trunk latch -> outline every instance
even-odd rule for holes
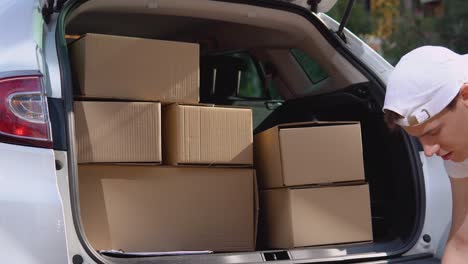
[[[276,251],[274,252],[267,252],[263,253],[266,262],[267,261],[274,261],[285,260],[289,260],[291,259],[288,252],[286,251]]]

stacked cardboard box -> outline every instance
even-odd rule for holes
[[[262,210],[264,210],[266,230],[266,242],[269,247],[276,248],[285,248],[355,242],[368,241],[372,240],[372,232],[369,191],[364,175],[360,127],[359,123],[345,122],[314,122],[312,123],[299,123],[279,125],[256,135],[254,139],[255,153],[255,163],[259,178],[260,185],[263,190],[261,194]]]
[[[85,163],[132,162],[140,162],[161,163],[162,158],[161,141],[161,107],[159,102],[116,102],[94,101],[76,101],[74,106],[78,163]]]
[[[172,104],[163,108],[163,120],[164,160],[167,165],[223,165],[231,167],[233,166],[252,167],[253,163],[253,142],[252,113],[251,109],[230,107],[218,107],[198,105],[190,105]]]
[[[199,99],[199,44],[156,40],[106,35],[96,34],[87,34],[71,44],[71,59],[74,64],[72,69],[77,82],[78,95],[88,98],[147,101],[175,102],[198,103]]]
[[[255,249],[258,206],[255,173],[252,168],[253,156],[252,113],[250,109],[230,107],[217,107],[198,104],[199,92],[199,46],[194,44],[92,34],[88,34],[71,44],[71,53],[80,101],[75,102],[75,120],[78,154],[82,219],[87,237],[95,249],[121,249],[125,251],[178,251],[189,250],[246,251]]]
[[[369,193],[364,176],[360,129],[359,124],[347,122],[285,124],[267,130],[255,136],[255,157],[253,157],[252,114],[250,109],[199,104],[198,45],[194,44],[89,34],[71,44],[71,53],[80,101],[75,102],[75,126],[79,167],[81,215],[87,237],[95,249],[122,249],[126,251],[177,251],[186,250],[247,251],[255,249],[258,208],[255,171],[252,167],[254,158],[259,175],[267,235],[266,244],[272,248],[285,248],[372,240]]]
[[[248,251],[255,249],[256,220],[257,196],[254,169],[214,168],[209,169],[198,167],[184,168],[180,167],[158,166],[104,165],[90,164],[79,166],[82,217],[88,239],[96,249],[121,249],[132,252],[139,251],[211,250],[216,251]]]

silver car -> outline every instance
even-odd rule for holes
[[[382,108],[386,81],[393,67],[356,36],[325,14],[336,1],[274,0],[126,0],[1,0],[0,5],[0,194],[1,198],[0,247],[2,263],[240,263],[438,263],[443,252],[451,222],[451,188],[440,158],[426,158],[417,141],[401,131],[389,132],[383,121]],[[259,247],[259,251],[249,252],[172,256],[146,256],[102,254],[93,249],[84,232],[80,214],[73,104],[74,85],[67,45],[75,37],[87,33],[96,33],[205,43],[208,50],[220,56],[241,58],[248,66],[241,75],[246,76],[233,91],[212,95],[201,85],[201,102],[248,106],[254,109],[254,133],[260,132],[278,123],[318,120],[356,120],[361,122],[366,179],[370,187],[374,241],[365,243],[273,250]],[[249,81],[257,85],[243,85]]]

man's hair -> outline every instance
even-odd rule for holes
[[[384,120],[388,127],[393,130],[394,129],[397,127],[397,120],[402,118],[404,117],[390,110],[384,110]],[[458,94],[446,107],[446,109],[451,110],[455,107],[458,97]]]

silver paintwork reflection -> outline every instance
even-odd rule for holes
[[[66,246],[62,205],[58,191],[53,150],[48,149],[34,148],[0,143],[0,208],[1,212],[0,221],[0,250],[2,263],[19,263],[23,264],[44,263],[67,263]]]
[[[41,30],[40,20],[39,2],[36,0],[0,0],[0,30],[1,34],[0,41],[0,72],[9,71],[40,70],[37,60],[36,50],[40,40]]]

